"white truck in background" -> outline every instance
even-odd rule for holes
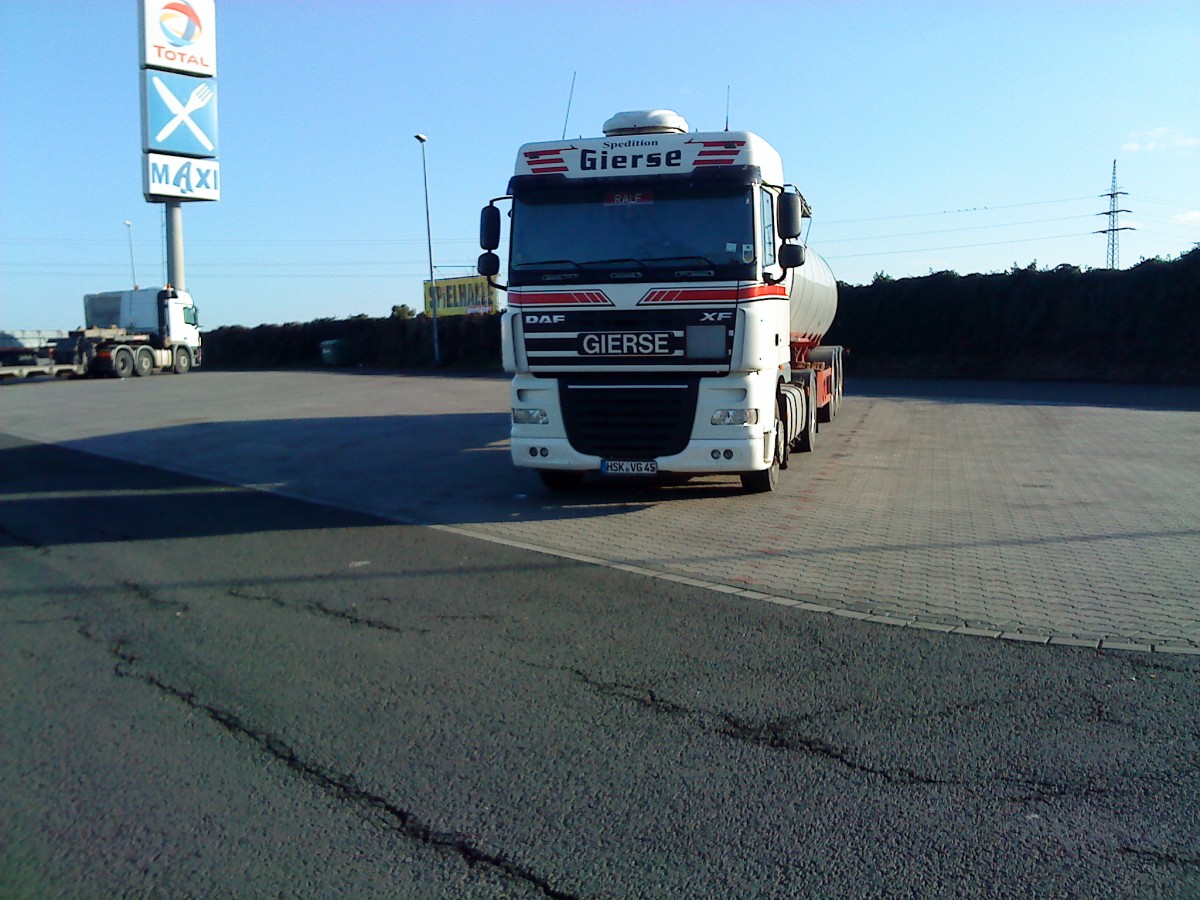
[[[843,393],[842,348],[818,346],[837,310],[837,283],[825,262],[798,240],[811,210],[797,188],[785,183],[780,156],[764,139],[747,131],[689,132],[686,121],[669,109],[618,113],[605,124],[603,137],[522,145],[506,196],[491,201],[482,211],[479,271],[508,292],[508,307],[501,322],[505,371],[511,372],[511,451],[514,464],[535,469],[549,489],[576,487],[588,471],[611,475],[738,474],[746,492],[772,491],[793,450],[812,451],[819,423],[837,415]],[[507,285],[498,284],[501,213],[497,201],[512,200]]]
[[[170,371],[182,374],[202,364],[202,351],[197,309],[189,293],[166,287],[104,292],[84,295],[85,327],[68,332],[0,331],[0,377],[22,377],[36,375],[106,376],[122,378],[147,375],[157,371]]]

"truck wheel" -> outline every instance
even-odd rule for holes
[[[154,367],[154,360],[153,353],[148,347],[142,347],[137,350],[134,359],[134,375],[141,377],[150,375]]]
[[[783,423],[777,405],[774,428],[775,437],[773,458],[770,466],[766,470],[742,473],[741,478],[743,489],[748,493],[765,493],[774,491],[777,486],[782,463],[784,457],[786,440],[784,436]]]
[[[837,416],[840,411],[843,391],[841,361],[840,356],[835,358],[830,401],[828,405],[827,417],[821,420],[824,422],[830,421]]]
[[[127,378],[135,371],[135,361],[132,351],[125,347],[120,347],[115,350],[112,355],[112,369],[115,376],[122,379]]]
[[[537,470],[539,475],[545,487],[553,491],[577,489],[582,483],[584,473],[577,471],[546,470]]]
[[[833,392],[831,389],[830,394],[829,402],[825,405],[817,408],[816,413],[816,419],[819,424],[826,424],[832,421],[834,413],[834,405]]]
[[[187,347],[176,347],[174,357],[174,372],[181,375],[189,372],[192,365],[192,360],[190,352]]]
[[[815,437],[817,430],[817,411],[815,405],[815,386],[810,382],[809,389],[806,393],[807,421],[804,429],[799,436],[797,443],[797,449],[801,452],[810,452],[814,449]]]

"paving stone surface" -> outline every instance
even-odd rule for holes
[[[885,623],[1018,639],[1196,653],[1200,644],[1200,389],[851,380],[840,417],[820,430],[815,453],[797,454],[772,495],[744,495],[736,478],[701,478],[666,488],[635,481],[589,481],[581,491],[550,495],[532,473],[511,467],[507,446],[508,382],[499,378],[412,377],[380,374],[203,372],[185,377],[6,385],[0,391],[0,429],[12,434],[465,533],[819,611]]]

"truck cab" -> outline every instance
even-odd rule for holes
[[[511,449],[515,465],[534,468],[551,488],[577,484],[585,472],[628,475],[738,473],[749,490],[771,489],[788,452],[812,418],[816,390],[793,386],[794,370],[808,366],[805,355],[830,325],[836,305],[836,283],[822,259],[797,242],[808,205],[785,181],[779,154],[751,132],[689,133],[686,122],[669,110],[620,113],[605,124],[603,138],[535,143],[521,147],[506,199],[512,202],[507,280],[508,308],[501,323],[505,370],[513,373]],[[495,200],[482,212],[480,273],[499,275],[500,212]]]

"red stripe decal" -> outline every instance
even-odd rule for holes
[[[611,301],[603,291],[555,292],[514,293],[510,290],[509,301],[510,305],[518,306],[553,305],[612,305]]]
[[[544,156],[556,156],[560,157],[565,151],[576,149],[573,145],[567,147],[551,148],[533,151],[525,151],[524,154],[527,160],[532,161]]]
[[[786,297],[786,291],[782,286],[770,285],[759,285],[735,290],[730,288],[655,289],[650,291],[639,301],[639,305],[644,305],[663,303],[732,303],[742,300],[749,300],[773,297]]]

